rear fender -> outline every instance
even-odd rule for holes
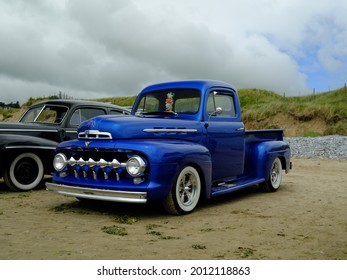
[[[266,181],[269,177],[271,165],[275,158],[279,157],[282,163],[282,168],[288,172],[290,167],[290,149],[288,144],[283,141],[268,141],[264,142],[257,143],[253,146],[252,151],[252,155],[250,163],[251,167],[251,175],[257,178],[264,178]]]

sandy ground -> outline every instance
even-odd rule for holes
[[[200,204],[194,213],[186,216],[169,216],[157,205],[141,205],[108,203],[102,202],[82,203],[75,199],[40,190],[26,193],[8,192],[0,181],[0,260],[43,259],[125,259],[129,260],[142,259],[297,259],[342,259],[347,260],[347,161],[293,159],[293,171],[283,177],[282,187],[275,193],[262,193],[256,188],[251,188]]]

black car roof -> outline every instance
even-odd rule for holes
[[[101,106],[106,107],[119,109],[130,112],[128,109],[121,106],[110,103],[93,101],[87,100],[66,99],[55,99],[53,100],[48,100],[44,101],[34,104],[31,106],[30,107],[43,105],[47,104],[58,105],[64,105],[70,107],[77,105],[90,105]]]

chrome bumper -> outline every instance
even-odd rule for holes
[[[46,190],[73,197],[79,198],[99,200],[118,202],[141,203],[147,203],[147,192],[134,192],[118,191],[99,189],[95,189],[78,187],[74,187],[66,185],[51,183],[46,182]]]

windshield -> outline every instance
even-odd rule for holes
[[[58,124],[61,123],[68,110],[68,108],[64,106],[50,105],[42,105],[44,106],[39,106],[31,108],[24,114],[20,120],[20,122],[28,123],[29,122],[37,122],[50,123],[54,123]]]
[[[194,114],[198,112],[200,103],[200,91],[193,89],[168,89],[170,90],[158,91],[150,92],[142,95],[141,99],[136,108],[135,113],[136,115],[143,114]]]

